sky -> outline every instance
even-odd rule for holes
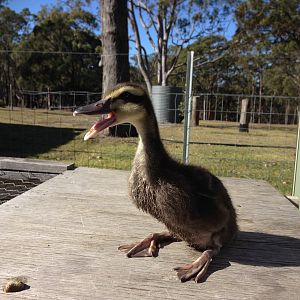
[[[18,12],[19,12],[24,8],[29,8],[32,13],[37,13],[40,9],[42,5],[49,5],[53,4],[53,1],[49,0],[25,0],[27,1],[19,0],[9,0],[8,3],[8,7]]]
[[[25,0],[27,1],[21,0],[8,0],[8,7],[18,12],[20,11],[24,8],[29,8],[29,9],[32,13],[36,13],[42,8],[40,7],[44,5],[48,5],[50,6],[56,3],[56,1],[50,0]],[[96,12],[97,2],[100,2],[98,1],[92,1],[91,8],[92,11]]]
[[[25,8],[29,8],[29,10],[33,13],[38,13],[38,12],[41,8],[41,6],[45,5],[50,6],[52,5],[60,2],[59,0],[55,1],[56,0],[8,0],[7,6],[12,9],[18,12]],[[235,23],[228,18],[228,22],[226,19],[227,27],[225,32],[224,30],[224,35],[228,38],[230,39],[233,35],[235,31],[236,28]],[[145,47],[148,53],[152,53],[153,51],[151,45],[146,36],[143,36],[143,31],[141,31],[141,37],[143,46]],[[89,9],[91,12],[96,14],[98,11],[98,5],[100,1],[98,0],[92,0]],[[133,54],[134,50],[134,45],[132,42],[130,45],[130,55]],[[133,34],[132,33],[129,26],[129,34]]]
[[[30,12],[34,13],[38,13],[40,11],[41,7],[45,5],[50,6],[57,3],[61,1],[57,0],[25,0],[27,1],[21,0],[8,0],[7,6],[13,10],[19,12],[23,9],[25,8],[29,8]],[[90,11],[95,14],[98,13],[99,8],[98,7],[99,0],[91,0]],[[149,49],[151,54],[152,50],[151,52],[152,49],[150,44],[147,39],[144,43],[145,48],[146,46],[147,52]],[[133,54],[133,46],[135,45],[130,45],[130,55]]]

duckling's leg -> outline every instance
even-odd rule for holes
[[[195,283],[199,283],[205,274],[211,262],[213,257],[217,255],[221,249],[217,248],[219,249],[211,249],[205,250],[199,258],[190,264],[187,264],[181,267],[177,267],[173,270],[177,271],[177,275],[181,282],[185,282],[189,280],[194,277],[195,277]]]
[[[163,246],[172,242],[179,241],[175,236],[168,232],[164,232],[160,233],[155,233],[151,234],[144,239],[142,241],[131,244],[125,245],[120,246],[118,249],[126,253],[127,257],[156,257],[158,256],[159,248],[162,248]]]

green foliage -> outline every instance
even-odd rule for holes
[[[21,56],[16,56],[18,63],[20,77],[18,78],[20,86],[27,89],[42,90],[49,88],[52,90],[99,90],[101,83],[101,78],[98,63],[99,59],[98,55],[90,54],[99,52],[100,48],[100,39],[93,32],[96,26],[96,20],[91,14],[76,7],[69,12],[65,11],[60,8],[55,8],[49,11],[45,8],[38,14],[36,23],[32,31],[17,47],[17,51],[29,51]]]
[[[11,84],[13,89],[13,94],[17,94],[19,89],[38,90],[44,90],[48,88],[52,90],[82,90],[97,91],[101,90],[101,71],[99,65],[99,55],[101,47],[100,38],[94,33],[98,25],[96,17],[84,9],[83,0],[71,0],[66,2],[64,7],[58,5],[51,8],[44,6],[37,15],[32,15],[27,8],[18,13],[5,6],[2,0],[0,4],[0,50],[4,50],[0,54],[0,97],[7,101]]]
[[[194,64],[194,86],[198,92],[217,93],[259,94],[300,96],[300,6],[298,0],[247,0],[238,5],[234,15],[237,26],[236,32],[231,41],[220,35],[211,35],[203,36],[183,50],[178,60],[178,65],[182,65],[171,76],[169,84],[183,86],[186,69],[185,63],[188,50],[194,50],[196,60]],[[170,57],[175,53],[176,47],[170,47]]]
[[[235,39],[240,41],[241,46],[237,53],[244,72],[249,74],[253,79],[252,83],[254,90],[262,89],[267,93],[276,95],[281,94],[295,96],[299,96],[300,92],[300,67],[299,63],[300,49],[300,6],[298,0],[248,0],[239,6],[236,12],[236,16],[238,28]]]
[[[164,47],[151,54],[142,55],[145,62],[150,84],[161,83],[163,79],[170,85],[185,86],[186,56],[188,50],[194,50],[197,60],[194,65],[194,88],[200,92],[206,92],[283,95],[300,96],[300,6],[298,0],[285,0],[203,1],[189,0],[176,2],[176,10],[172,12],[173,2],[168,0],[150,0],[143,2],[149,10],[147,14],[140,2],[135,1],[135,9],[137,16],[140,7],[145,23],[144,24],[157,47],[159,42]],[[54,90],[101,90],[101,71],[99,67],[100,39],[95,33],[97,26],[97,18],[86,10],[89,0],[66,0],[61,6],[43,7],[37,15],[32,15],[27,8],[19,13],[7,8],[7,1],[0,0],[0,64],[0,98],[8,102],[10,84],[15,95],[20,89],[41,90],[49,89]],[[226,39],[222,33],[225,21],[230,13],[235,20],[238,29],[232,40]],[[154,27],[156,19],[169,23],[167,40],[159,40]],[[137,60],[130,69],[132,80],[141,82],[143,78],[137,68]],[[164,58],[166,62],[164,66],[165,77],[158,71]],[[147,38],[145,33],[140,37]]]
[[[212,34],[217,34],[223,31],[226,26],[228,15],[232,12],[234,7],[239,1],[228,0],[224,1],[217,0],[207,1],[186,0],[182,1],[157,0],[141,1],[130,0],[129,19],[135,38],[138,60],[138,65],[147,85],[149,93],[151,89],[151,82],[162,86],[170,84],[170,76],[178,66],[177,62],[182,49],[199,38]],[[152,66],[149,62],[151,58],[142,44],[140,40],[141,35],[146,37],[149,41],[155,55],[155,79],[152,73]],[[136,25],[139,18],[141,25]]]
[[[236,70],[235,59],[228,49],[231,47],[231,42],[221,35],[211,35],[211,36],[199,38],[197,41],[186,48],[182,52],[179,61],[182,65],[172,77],[170,81],[175,85],[175,84],[179,85],[178,77],[181,76],[184,85],[184,82],[186,67],[184,63],[186,60],[187,51],[193,50],[195,59],[194,68],[194,79],[193,84],[195,91],[205,93],[232,93],[236,91],[234,87],[235,81],[240,81],[241,74]]]
[[[4,99],[7,103],[8,99],[8,95],[10,86],[16,86],[16,63],[12,58],[10,50],[14,48],[19,43],[23,36],[26,31],[29,18],[29,14],[28,10],[24,10],[19,14],[2,4],[6,2],[1,1],[0,6],[0,98]]]

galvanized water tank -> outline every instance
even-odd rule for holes
[[[179,109],[179,105],[182,100],[182,89],[177,87],[165,86],[152,86],[152,102],[157,119],[158,123],[176,123],[180,122]]]

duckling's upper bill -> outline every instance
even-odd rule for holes
[[[129,83],[123,83],[117,85],[112,89],[106,93],[102,99],[94,103],[85,106],[79,107],[73,112],[73,116],[76,116],[78,114],[86,114],[90,115],[99,114],[101,115],[106,114],[106,117],[97,121],[84,136],[84,140],[86,141],[91,138],[93,138],[101,131],[108,127],[117,125],[118,124],[126,122],[130,122],[130,120],[125,117],[126,111],[128,112],[133,104],[138,107],[139,98],[145,95],[145,90],[140,86],[135,84]]]
[[[110,109],[110,101],[109,99],[107,100],[101,100],[91,104],[81,107],[77,108],[73,113],[73,116],[76,116],[78,114],[98,114],[102,115],[103,114],[107,114],[107,117],[104,118],[97,121],[96,122],[84,136],[84,140],[86,141],[91,138],[94,138],[97,134],[99,132],[110,126],[111,126],[117,121],[115,113]]]

